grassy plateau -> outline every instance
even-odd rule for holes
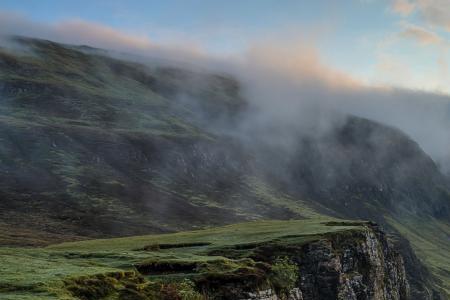
[[[75,242],[58,244],[42,248],[0,248],[0,263],[2,270],[0,277],[0,300],[37,299],[41,300],[60,299],[74,299],[84,287],[76,287],[86,280],[92,280],[91,284],[93,291],[85,291],[88,299],[96,299],[91,295],[100,295],[97,299],[119,299],[120,292],[126,289],[124,280],[143,286],[152,282],[181,282],[186,278],[215,275],[228,276],[243,268],[250,272],[257,262],[245,257],[251,253],[253,245],[268,243],[293,244],[300,244],[317,240],[328,234],[345,231],[363,230],[362,223],[330,223],[331,220],[258,221],[202,230],[167,234]],[[107,290],[102,291],[94,290],[100,279],[108,278],[112,282]],[[220,253],[231,253],[235,258],[224,257]]]

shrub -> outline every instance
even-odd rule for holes
[[[189,279],[185,279],[181,282],[173,283],[163,284],[161,291],[161,299],[168,300],[204,300],[203,296],[195,290],[195,286],[193,282]]]
[[[183,300],[203,300],[204,298],[200,293],[195,290],[195,285],[191,280],[187,279],[184,279],[179,285],[178,290],[179,288],[179,293],[182,299]]]
[[[281,258],[277,258],[272,265],[271,270],[269,276],[269,280],[275,289],[278,294],[286,295],[295,287],[299,274],[299,270],[298,266],[294,263],[287,257],[283,257]]]

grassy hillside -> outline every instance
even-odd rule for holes
[[[255,262],[251,259],[238,258],[232,259],[232,255],[243,257],[250,255],[256,246],[269,243],[298,245],[320,239],[327,235],[339,232],[363,230],[362,223],[342,223],[325,221],[312,220],[294,221],[262,221],[233,225],[205,230],[170,234],[99,240],[60,244],[40,249],[14,248],[0,248],[0,261],[2,268],[0,279],[0,298],[5,300],[22,299],[73,299],[70,288],[76,278],[92,275],[105,274],[112,277],[120,275],[132,280],[136,266],[154,263],[161,266],[171,265],[173,271],[157,272],[148,275],[146,279],[152,281],[165,281],[178,280],[195,276],[210,276],[216,272],[229,277],[241,267],[252,273]],[[188,265],[195,264],[202,267],[198,270],[189,270]]]
[[[12,245],[17,243],[32,245],[88,237],[111,236],[170,231],[209,225],[215,225],[265,217],[291,218],[310,215],[312,211],[306,204],[289,198],[248,173],[246,158],[241,146],[230,138],[220,138],[212,132],[219,122],[231,123],[245,104],[239,95],[237,83],[228,77],[165,67],[150,67],[83,52],[78,49],[45,41],[19,39],[25,48],[24,53],[14,54],[4,49],[0,54],[0,89],[3,101],[0,107],[0,135],[2,142],[0,148],[1,206],[0,243]],[[282,203],[273,199],[287,199]],[[236,165],[230,165],[228,161],[235,161]]]
[[[440,287],[444,290],[447,295],[450,295],[450,245],[448,242],[448,238],[450,235],[450,227],[448,223],[438,221],[433,219],[429,219],[425,222],[414,217],[413,217],[402,223],[390,219],[391,224],[405,237],[410,241],[412,246],[418,255],[430,269],[433,274],[437,277]]]
[[[431,277],[410,250],[409,243],[447,292],[449,286],[448,229],[450,217],[450,184],[431,159],[415,142],[398,130],[365,119],[354,117],[343,118],[345,122],[321,136],[311,133],[289,136],[289,147],[267,138],[266,131],[281,130],[267,120],[268,126],[255,128],[247,121],[259,116],[242,96],[240,84],[230,76],[152,63],[145,65],[110,57],[104,51],[32,39],[16,38],[20,51],[0,50],[0,246],[41,246],[66,241],[180,231],[261,219],[296,219],[337,217],[375,221],[397,236],[398,243],[408,260],[407,271],[417,290],[429,290]],[[21,254],[27,262],[36,254],[41,262],[51,259],[40,251],[24,250]]]

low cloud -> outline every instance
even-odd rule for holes
[[[146,36],[141,36],[128,32],[119,30],[97,23],[73,19],[51,24],[32,21],[24,16],[13,12],[0,11],[0,36],[16,35],[51,40],[56,42],[79,45],[85,45],[115,51],[117,55],[124,53],[133,54],[137,56],[151,57],[158,59],[164,59],[168,57],[181,61],[187,62],[192,61],[200,61],[205,58],[205,52],[199,47],[190,43],[187,45],[181,41],[182,47],[179,45],[159,45],[154,43]]]
[[[410,15],[414,12],[417,12],[418,16],[429,25],[446,30],[446,31],[450,31],[450,0],[393,0],[391,8],[395,12],[405,17]]]
[[[430,24],[434,26],[440,27],[450,32],[450,0],[417,0],[418,8],[423,18]]]
[[[41,24],[10,13],[0,13],[0,34],[13,34],[36,37],[72,44],[82,44],[140,55],[145,60],[151,61],[155,57],[167,59],[173,62],[181,60],[214,70],[230,73],[242,82],[244,95],[257,112],[244,120],[243,129],[269,131],[267,125],[279,126],[269,138],[289,146],[292,141],[292,129],[295,135],[300,131],[317,132],[335,125],[341,121],[337,115],[352,114],[369,118],[401,129],[414,139],[446,170],[450,170],[450,136],[447,131],[450,126],[450,97],[438,94],[385,87],[384,88],[367,86],[357,79],[334,68],[322,60],[320,54],[309,40],[293,37],[253,44],[246,52],[230,57],[214,57],[196,47],[164,46],[153,44],[149,38],[130,34],[98,24],[78,20],[49,24]],[[403,36],[417,40],[425,45],[438,43],[440,38],[421,28],[409,26],[404,31]],[[335,114],[336,110],[343,114]]]
[[[322,61],[319,53],[312,43],[300,38],[296,40],[292,38],[284,40],[272,40],[268,42],[254,44],[245,54],[246,63],[255,66],[265,67],[265,72],[277,73],[281,76],[287,76],[293,80],[300,82],[310,81],[320,82],[330,87],[342,87],[351,88],[361,86],[360,82],[349,75],[336,69],[331,67]]]
[[[409,15],[415,10],[416,6],[412,1],[408,0],[394,0],[392,5],[392,9],[394,12],[399,14],[403,16],[407,16]]]
[[[399,33],[400,37],[411,39],[417,42],[422,45],[435,45],[444,44],[444,40],[436,33],[419,26],[408,24],[402,32]]]
[[[68,43],[76,43],[89,45],[111,49],[121,49],[125,46],[131,49],[150,49],[154,46],[147,37],[141,36],[137,36],[99,24],[80,20],[70,20],[52,24],[45,24],[32,21],[21,15],[9,12],[0,12],[0,34],[4,35],[11,34],[24,36],[28,36],[45,39],[51,39],[59,42]]]

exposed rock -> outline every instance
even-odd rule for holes
[[[248,293],[248,297],[250,297],[245,300],[274,300],[278,300],[281,298],[272,290],[274,289],[268,289],[266,290],[260,291],[252,293]],[[303,297],[301,292],[299,288],[294,288],[290,293],[287,299],[288,300],[303,300]]]
[[[281,299],[300,300],[325,300],[329,299],[352,300],[402,300],[411,299],[402,256],[395,251],[383,232],[373,225],[369,225],[363,230],[337,233],[329,235],[322,239],[301,245],[292,244],[284,246],[276,245],[265,246],[255,249],[255,259],[266,259],[270,261],[273,257],[286,255],[298,266],[300,271],[296,288],[290,291],[289,296],[280,296],[272,289],[265,289],[243,293],[239,298],[253,300],[276,300]],[[235,284],[231,294],[227,295],[226,291],[221,291],[221,299],[236,299],[236,294],[240,287]],[[242,284],[247,288],[252,284],[246,282]]]
[[[322,240],[306,246],[304,256],[300,258],[300,286],[304,299],[405,299],[409,299],[409,286],[407,281],[402,257],[396,252],[388,242],[384,234],[375,227],[370,227],[359,236],[347,237],[343,238],[337,235],[328,240]]]

